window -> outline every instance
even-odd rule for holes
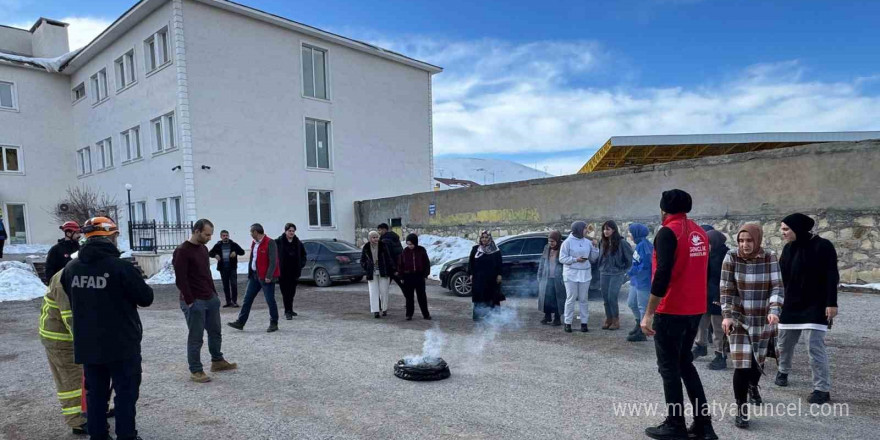
[[[498,245],[499,249],[502,253],[502,256],[520,255],[523,246],[524,240],[517,239],[517,240],[506,241]]]
[[[26,207],[22,204],[6,204],[6,211],[8,215],[7,223],[9,227],[8,234],[9,243],[13,245],[18,244],[27,244],[27,226]]]
[[[108,96],[106,69],[102,69],[97,73],[91,76],[91,86],[94,92],[94,98],[93,103],[96,104],[101,102],[107,98]]]
[[[160,222],[166,225],[180,225],[182,222],[180,207],[181,209],[181,201],[180,197],[167,198],[157,199],[157,205]]]
[[[314,190],[308,191],[309,217],[309,223],[310,227],[333,227],[332,210],[332,191]]]
[[[540,255],[542,254],[547,243],[549,239],[543,238],[531,238],[526,240],[521,253],[523,255]]]
[[[112,142],[110,138],[100,141],[96,145],[96,151],[98,155],[98,170],[102,170],[112,168],[114,164],[112,148]]]
[[[0,146],[0,173],[19,173],[22,171],[21,167],[19,150],[18,147],[6,146]]]
[[[0,109],[13,110],[17,110],[17,104],[15,95],[14,90],[14,84],[10,82],[0,81]]]
[[[307,242],[303,244],[307,255],[307,259],[313,260],[317,259],[320,248],[319,244],[315,242]]]
[[[170,60],[168,42],[168,28],[165,27],[145,40],[145,57],[147,72],[151,72],[171,61]]]
[[[139,134],[139,127],[133,127],[121,133],[122,146],[124,149],[126,156],[126,162],[142,158]]]
[[[327,89],[326,66],[326,51],[306,45],[302,45],[303,84],[303,92],[305,96],[322,99],[328,99]]]
[[[134,202],[132,207],[133,213],[132,212],[133,219],[135,223],[141,223],[146,222],[147,215],[146,214],[146,202],[142,201]]]
[[[310,119],[306,119],[306,142],[307,168],[330,169],[329,122]]]
[[[73,102],[77,102],[81,100],[86,97],[86,91],[84,83],[81,83],[75,87],[72,91],[72,94]]]
[[[176,148],[176,143],[174,121],[174,116],[173,112],[151,121],[153,141],[155,149],[154,153],[158,153]]]
[[[117,91],[119,91],[131,85],[136,81],[134,61],[134,51],[133,49],[128,52],[116,60],[115,64]]]
[[[78,175],[82,176],[90,174],[92,172],[91,157],[90,147],[86,147],[77,151],[78,167]]]

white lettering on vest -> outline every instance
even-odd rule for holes
[[[84,275],[80,276],[74,276],[72,280],[71,287],[78,288],[98,289],[102,289],[106,288],[107,284],[107,278],[109,278],[109,274],[105,273],[104,276],[88,276]]]

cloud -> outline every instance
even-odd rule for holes
[[[82,16],[84,17],[70,16],[58,20],[69,24],[68,31],[69,42],[71,51],[85,46],[95,38],[113,22],[114,20],[102,17]],[[23,29],[29,29],[37,20],[35,17],[33,20],[20,22],[12,24],[11,26]],[[0,0],[1,2],[7,0]]]

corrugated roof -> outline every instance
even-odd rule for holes
[[[845,131],[843,132],[774,132],[752,133],[710,134],[675,135],[620,136],[614,136],[609,139],[614,146],[681,145],[700,144],[726,144],[772,142],[822,142],[857,141],[880,138],[880,131]]]

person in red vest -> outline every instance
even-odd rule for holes
[[[646,428],[645,432],[648,437],[656,439],[668,439],[691,438],[714,440],[718,438],[713,429],[708,404],[700,377],[694,366],[691,348],[694,343],[701,319],[707,308],[707,274],[709,247],[707,235],[701,227],[686,216],[692,209],[692,198],[687,192],[677,189],[663,192],[660,204],[662,226],[655,236],[653,259],[653,276],[649,301],[641,326],[644,333],[654,337],[658,368],[662,379],[667,407],[667,419],[658,426]],[[686,426],[682,382],[685,387],[693,408],[694,422],[690,429]]]
[[[266,236],[262,225],[256,223],[251,226],[250,230],[253,241],[251,245],[251,253],[248,278],[248,283],[244,300],[237,320],[226,324],[238,330],[243,330],[249,316],[250,311],[257,294],[262,290],[268,306],[270,315],[270,324],[266,332],[273,332],[278,331],[278,325],[279,315],[274,293],[276,284],[280,276],[280,267],[278,263],[278,256],[277,243],[272,239]]]

